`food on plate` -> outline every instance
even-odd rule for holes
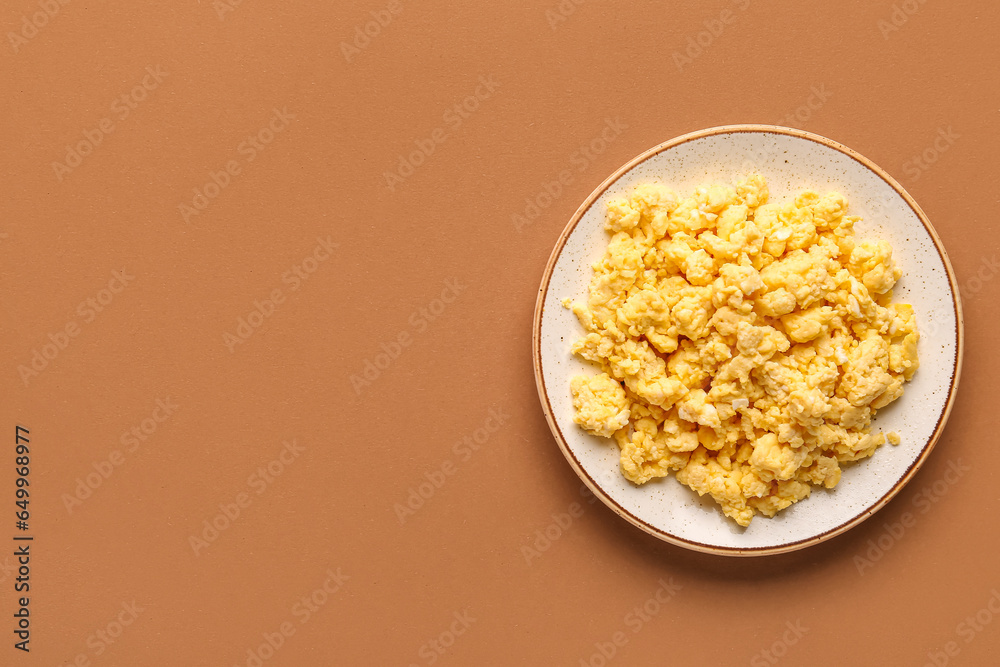
[[[709,185],[682,199],[662,184],[640,184],[626,196],[608,201],[605,228],[611,236],[605,256],[595,263],[587,303],[562,302],[575,313],[587,334],[572,345],[572,352],[600,367],[600,373],[572,378],[574,421],[594,436],[613,437],[620,449],[621,474],[638,485],[675,471],[677,479],[701,495],[709,494],[738,525],[748,526],[757,512],[769,517],[809,495],[813,484],[833,488],[841,478],[841,464],[871,456],[887,437],[870,429],[875,412],[903,395],[903,384],[916,373],[918,332],[912,306],[892,302],[892,289],[901,275],[887,240],[857,240],[846,198],[838,193],[802,192],[790,202],[770,202],[766,180],[756,173],[734,186]]]

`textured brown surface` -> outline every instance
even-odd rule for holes
[[[14,424],[32,430],[32,654],[13,649],[14,573],[0,555],[1,665],[251,665],[265,635],[287,631],[267,665],[472,664],[992,664],[1000,644],[995,424],[997,223],[995,219],[1000,7],[984,2],[791,3],[761,0],[684,4],[569,2],[514,7],[400,0],[387,25],[348,61],[340,46],[390,3],[242,3],[219,18],[219,3],[66,3],[35,34],[21,23],[40,10],[36,0],[15,0],[0,10],[2,31],[34,35],[0,44],[0,279],[2,298],[0,422],[9,434],[0,487],[8,511],[0,535],[14,535]],[[785,556],[738,560],[689,553],[645,535],[587,496],[551,438],[535,392],[530,353],[531,316],[542,268],[563,226],[586,195],[620,164],[657,143],[697,128],[741,122],[782,123],[825,135],[860,151],[899,179],[931,218],[946,245],[963,289],[967,338],[962,383],[950,423],[928,463],[906,489],[873,519],[825,544]],[[179,208],[231,160],[240,173],[188,222]],[[247,340],[228,348],[223,337],[277,290],[280,303]],[[115,127],[70,173],[52,166],[105,119]],[[119,440],[168,398],[178,406],[133,452]],[[433,138],[444,139],[412,174],[388,188],[384,171]],[[18,369],[68,326],[78,334],[26,383]],[[240,516],[197,553],[190,540],[226,506],[241,503]],[[269,125],[276,108],[293,114],[252,162],[240,143]],[[65,498],[118,449],[111,475],[69,512]],[[288,272],[312,255],[320,237],[338,246],[299,287]],[[87,298],[99,299],[116,269],[136,277],[88,322]],[[512,220],[565,169],[562,190],[526,225]],[[162,74],[126,117],[118,99],[142,81],[149,68]],[[98,637],[133,600],[141,612],[109,646]],[[293,439],[301,449],[270,483],[258,475]],[[621,129],[600,154],[582,153],[610,119]],[[325,603],[306,614],[300,601],[329,581]],[[465,118],[447,111],[478,91],[483,98]],[[420,491],[430,497],[410,515],[399,511]],[[690,63],[675,59],[700,38]],[[359,384],[367,362],[384,365]]]

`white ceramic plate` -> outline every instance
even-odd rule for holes
[[[887,503],[919,469],[941,434],[955,396],[962,358],[963,324],[957,284],[945,250],[926,216],[901,186],[884,171],[854,151],[828,139],[798,130],[762,125],[717,127],[678,137],[637,156],[600,185],[579,208],[560,237],[546,268],[537,301],[533,331],[534,370],[541,402],[555,439],[572,467],[593,492],[622,517],[655,536],[681,546],[710,553],[751,556],[792,551],[826,540],[862,522]],[[724,516],[710,497],[702,498],[671,476],[636,487],[619,472],[619,450],[613,441],[588,435],[574,423],[569,380],[576,374],[592,374],[595,368],[571,355],[570,345],[585,333],[572,312],[560,305],[563,298],[585,301],[594,262],[604,255],[609,238],[603,228],[607,200],[623,195],[640,182],[661,182],[686,197],[698,186],[710,183],[733,183],[755,170],[767,178],[772,201],[784,201],[805,189],[842,192],[849,200],[849,213],[863,217],[855,229],[858,237],[888,239],[904,275],[894,290],[894,300],[913,304],[921,336],[918,349],[920,367],[900,399],[877,413],[873,428],[901,433],[902,445],[880,447],[872,457],[845,467],[840,484],[830,491],[814,486],[811,496],[769,519],[758,515],[746,530]]]

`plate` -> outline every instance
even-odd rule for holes
[[[950,413],[959,379],[962,356],[963,324],[957,283],[945,249],[927,217],[903,187],[879,167],[856,152],[830,139],[798,130],[766,125],[742,125],[711,128],[682,136],[648,150],[617,170],[584,201],[560,236],[544,272],[535,310],[532,341],[535,377],[541,403],[555,440],[572,467],[592,492],[620,516],[659,539],[697,551],[734,556],[756,556],[793,551],[827,540],[861,523],[885,505],[912,478],[931,453]],[[772,201],[785,201],[804,189],[842,192],[849,201],[848,213],[863,217],[856,227],[857,238],[888,239],[903,274],[894,291],[894,300],[913,304],[921,337],[917,348],[921,364],[900,399],[878,412],[872,428],[900,433],[903,444],[881,446],[871,458],[844,467],[841,482],[831,491],[814,486],[811,496],[770,518],[758,515],[745,530],[724,516],[710,497],[701,498],[670,475],[637,487],[619,473],[619,448],[610,440],[589,435],[574,423],[569,380],[576,374],[594,374],[595,367],[571,355],[570,345],[585,333],[573,313],[560,304],[564,298],[585,301],[594,263],[604,255],[609,237],[602,227],[607,200],[622,196],[639,183],[660,182],[685,197],[702,184],[735,182],[756,170],[767,178]]]

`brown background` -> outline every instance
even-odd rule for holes
[[[952,641],[950,664],[993,665],[1000,645],[1000,619],[982,611],[1000,582],[996,568],[999,454],[994,446],[998,360],[995,350],[998,149],[1000,6],[981,1],[778,2],[562,3],[566,20],[549,27],[556,1],[497,7],[486,3],[410,2],[348,63],[339,47],[389,2],[244,2],[221,18],[212,2],[105,3],[71,0],[16,51],[8,36],[0,46],[0,267],[2,308],[0,423],[9,434],[0,474],[0,541],[14,535],[14,424],[32,430],[32,652],[12,648],[13,573],[2,569],[0,664],[64,665],[81,655],[93,665],[247,665],[247,654],[288,621],[296,631],[264,665],[601,664],[600,645],[626,638],[608,664],[922,664]],[[746,122],[790,124],[840,141],[872,159],[904,183],[937,226],[964,290],[966,363],[952,419],[930,461],[905,490],[872,520],[829,542],[791,555],[744,560],[701,555],[658,542],[587,499],[550,435],[536,396],[530,357],[530,318],[541,273],[555,240],[580,201],[613,170],[644,149],[690,130]],[[63,501],[167,396],[180,407],[70,514]],[[531,223],[518,231],[512,220],[599,135],[607,118],[628,125]],[[177,209],[231,159],[244,169],[189,225]],[[61,182],[52,166],[104,118],[113,118],[115,130]],[[446,141],[392,193],[382,175],[440,127]],[[255,334],[230,352],[222,338],[277,288],[285,299]],[[71,321],[80,332],[27,386],[17,370]],[[243,491],[252,503],[198,555],[188,541]],[[327,236],[340,247],[297,291],[281,278]],[[350,579],[303,625],[292,607],[338,570]],[[122,269],[137,277],[90,323],[76,311]],[[294,439],[305,450],[258,496],[248,479]],[[296,116],[250,164],[239,143],[266,126],[276,107]],[[359,394],[350,380],[403,332],[410,344]],[[123,121],[110,108],[157,66],[169,74]],[[444,111],[475,92],[482,76],[500,85],[457,129],[449,128]],[[395,509],[442,465],[453,473],[402,525]],[[133,600],[144,610],[99,656],[92,637]],[[452,448],[487,422],[491,408],[510,416],[467,461]],[[0,12],[2,32],[18,32],[39,8],[36,0],[10,0]],[[637,629],[632,610],[654,598],[661,578],[682,588]],[[537,537],[576,501],[584,511],[548,545]],[[681,72],[673,58],[700,35],[705,47]],[[466,286],[442,313],[435,302],[450,278]],[[448,628],[462,611],[475,621],[451,644]],[[715,38],[707,30],[726,8],[732,19]],[[907,162],[925,152],[937,160],[924,171]],[[440,313],[421,331],[420,307]],[[958,462],[971,468],[956,480],[945,472]]]

